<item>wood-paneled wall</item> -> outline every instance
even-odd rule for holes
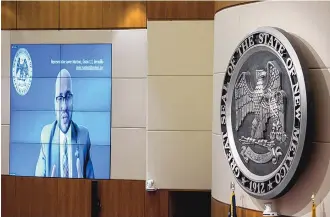
[[[147,28],[147,20],[212,20],[216,11],[232,6],[248,2],[249,1],[221,1],[217,2],[211,1],[1,1],[1,29],[5,30],[28,29],[110,29],[143,28]]]
[[[147,1],[147,14],[148,20],[214,20],[214,1]]]
[[[169,191],[165,190],[157,190],[159,191],[151,192],[146,192],[145,195],[145,217],[169,217],[170,215],[169,198]]]
[[[90,204],[91,200],[91,180],[83,180],[73,179],[68,181],[64,179],[45,178],[25,177],[5,176],[1,175],[1,195],[2,203],[1,216],[16,217],[58,217],[62,216],[71,217],[90,217],[91,212],[91,208]]]
[[[213,198],[212,197],[211,208],[211,217],[224,217],[228,216],[229,207],[230,207],[229,205],[221,202]],[[242,217],[261,217],[263,216],[262,212],[244,208],[238,207],[237,206],[236,213],[237,211],[237,216]]]
[[[1,216],[12,217],[77,217],[91,217],[91,180],[75,179],[42,178],[32,177],[20,177],[1,175],[1,193],[2,205]],[[100,200],[102,204],[101,212],[99,217],[120,217],[124,216],[131,217],[150,217],[144,215],[145,203],[145,181],[118,180],[103,180],[98,182],[98,192]]]
[[[240,5],[245,4],[257,2],[259,1],[251,0],[246,0],[244,1],[215,1],[214,6],[214,11],[215,13],[221,10],[231,7]]]
[[[101,203],[101,208],[100,217],[120,217],[124,216],[144,217],[145,201],[145,181],[125,180],[103,180],[98,182],[98,193]]]
[[[20,177],[1,175],[1,195],[2,203],[1,216],[12,217],[91,217],[92,180],[76,179],[46,178],[32,177]],[[101,204],[101,211],[99,217],[178,217],[191,217],[210,216],[210,200],[211,196],[210,192],[179,191],[161,190],[150,192],[145,192],[145,181],[129,180],[98,180],[98,194]]]
[[[105,29],[146,28],[146,2],[142,1],[58,1],[1,1],[2,18],[1,29]]]

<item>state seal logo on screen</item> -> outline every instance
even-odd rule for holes
[[[32,61],[29,52],[24,48],[19,48],[15,55],[12,65],[12,73],[13,83],[16,91],[19,95],[23,96],[27,94],[31,86],[32,80],[32,71],[33,73]]]
[[[307,97],[304,73],[298,56],[283,30],[270,27],[262,27],[245,37],[237,47],[230,59],[226,72],[222,89],[220,113],[220,118],[224,152],[234,176],[241,187],[252,196],[259,199],[272,199],[283,195],[288,190],[290,182],[296,173],[299,162],[302,156],[302,152],[304,147],[307,121]]]

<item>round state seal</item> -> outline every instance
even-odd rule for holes
[[[30,88],[32,81],[32,72],[33,70],[32,65],[32,61],[29,53],[25,48],[21,48],[16,52],[12,65],[12,73],[13,83],[17,93],[22,96],[26,95]]]
[[[302,66],[294,49],[287,38],[280,30],[269,27],[263,27],[250,34],[240,43],[231,57],[227,68],[222,91],[220,111],[222,136],[225,155],[232,171],[239,185],[249,194],[260,199],[271,199],[282,195],[287,188],[297,169],[304,148],[307,119],[307,97],[306,88]]]

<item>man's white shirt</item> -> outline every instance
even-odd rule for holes
[[[60,136],[60,165],[61,165],[60,169],[61,173],[61,177],[65,176],[64,175],[63,166],[62,167],[63,163],[64,149],[65,140],[66,138],[67,144],[67,148],[68,162],[69,174],[69,178],[72,178],[72,166],[73,168],[72,159],[72,151],[71,134],[72,134],[71,129],[71,124],[69,128],[69,129],[65,135],[59,128]]]

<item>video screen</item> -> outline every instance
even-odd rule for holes
[[[103,179],[110,179],[111,135],[111,108],[112,44],[11,44],[11,59],[10,110],[10,175],[22,176],[55,177],[70,178]]]

